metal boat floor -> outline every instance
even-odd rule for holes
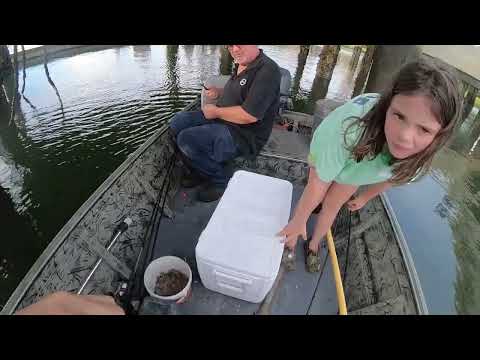
[[[172,219],[164,217],[161,221],[154,253],[155,258],[168,255],[173,255],[185,259],[189,264],[193,271],[192,294],[186,303],[180,305],[172,304],[163,304],[148,296],[144,301],[141,310],[141,314],[223,314],[227,315],[254,314],[258,312],[262,304],[251,303],[208,290],[202,284],[197,269],[195,257],[195,250],[200,234],[207,224],[219,201],[208,203],[196,202],[195,197],[197,189],[180,189],[175,197],[173,206],[174,214]],[[335,288],[330,266],[330,261],[326,261],[327,248],[322,248],[322,268],[320,272],[313,274],[306,272],[304,260],[304,242],[300,240],[297,244],[297,264],[295,271],[285,272],[278,285],[270,307],[269,314],[336,314],[337,310]],[[292,212],[303,191],[303,187],[297,185],[293,187]],[[312,233],[316,215],[312,215],[307,225],[308,234]]]
[[[310,138],[302,134],[294,132],[286,131],[283,129],[279,129],[274,127],[268,141],[263,148],[261,152],[263,154],[284,156],[306,161],[309,151]]]

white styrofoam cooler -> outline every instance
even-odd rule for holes
[[[196,249],[196,258],[198,271],[203,284],[208,289],[230,296],[254,303],[261,302],[273,285],[279,269],[284,246],[277,234],[288,222],[290,214],[293,185],[287,181],[242,170],[235,172],[205,229],[201,234]]]

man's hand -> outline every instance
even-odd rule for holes
[[[220,94],[220,90],[217,88],[212,86],[212,87],[208,88],[210,89],[205,91],[205,95],[210,99],[216,99],[218,98]]]
[[[218,118],[217,109],[218,109],[217,106],[216,106],[212,104],[207,104],[203,106],[202,111],[205,117],[205,118],[210,120],[213,119]]]

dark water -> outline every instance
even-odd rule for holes
[[[9,110],[6,106],[0,109],[0,196],[2,239],[0,243],[0,308],[48,243],[88,197],[126,157],[142,144],[164,122],[198,95],[201,83],[207,76],[219,74],[220,46],[182,46],[126,46],[53,60],[49,65],[49,72],[59,91],[64,105],[63,117],[54,89],[49,85],[42,64],[27,69],[25,94],[38,110],[33,110],[25,101],[21,101],[21,111],[17,118],[18,130],[8,126]],[[339,60],[339,65],[333,76],[329,97],[345,98],[350,95],[352,74],[345,70],[351,54],[342,51]],[[290,46],[262,46],[265,52],[294,75],[297,65],[298,45]],[[299,99],[307,98],[315,75],[316,64],[321,47],[312,47],[300,82]]]
[[[201,82],[209,75],[218,74],[220,63],[220,46],[173,46],[129,46],[87,53],[52,61],[49,66],[50,73],[62,97],[65,117],[61,113],[55,93],[48,83],[41,65],[28,68],[25,93],[38,109],[33,111],[25,101],[21,102],[21,114],[17,117],[18,130],[7,126],[9,109],[0,107],[0,222],[2,232],[0,247],[0,307],[49,242],[88,197],[128,155],[141,145],[160,125],[199,94]],[[452,149],[446,150],[436,159],[433,174],[420,182],[389,191],[389,195],[406,236],[426,298],[431,313],[480,313],[480,154],[471,135],[471,124],[467,122]],[[349,98],[354,76],[348,69],[350,53],[342,50],[332,79],[327,98]],[[296,110],[302,110],[308,99],[321,47],[312,47],[301,78]],[[299,45],[285,46],[261,46],[266,53],[295,76]]]

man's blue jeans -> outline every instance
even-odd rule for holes
[[[170,123],[170,127],[174,134],[178,147],[187,158],[191,160],[191,165],[202,174],[208,176],[214,185],[223,187],[227,185],[231,175],[225,168],[225,163],[239,155],[237,147],[231,135],[227,125],[213,120],[207,120],[204,116],[202,111],[183,111],[176,114]]]

